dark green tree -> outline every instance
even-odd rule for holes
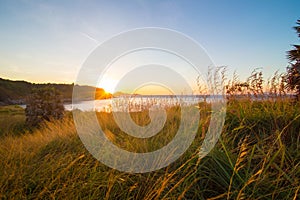
[[[296,96],[299,101],[300,101],[300,45],[293,45],[294,48],[291,50],[287,52],[287,56],[290,62],[290,66],[288,67],[287,68],[287,81],[289,88],[296,91]],[[294,27],[293,27],[296,31],[298,35],[299,39],[300,37],[300,19],[295,23],[298,24]]]
[[[57,90],[54,88],[47,87],[45,88],[37,88],[33,89],[27,100],[26,109],[25,108],[26,120],[26,124],[31,127],[36,126],[41,122],[45,120],[49,121],[52,119],[59,119],[63,118],[64,114],[64,107],[61,93]]]

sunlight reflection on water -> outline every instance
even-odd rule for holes
[[[106,112],[119,111],[136,112],[144,110],[152,109],[157,108],[166,108],[174,106],[179,106],[179,105],[183,106],[196,105],[200,102],[203,102],[204,100],[203,96],[189,95],[185,95],[181,96],[147,96],[125,97],[117,98],[101,100],[82,101],[77,103],[71,104],[65,104],[65,109],[70,111],[71,110],[78,109],[82,111],[95,111]],[[213,99],[208,97],[207,100],[209,102]]]

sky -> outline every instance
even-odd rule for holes
[[[270,77],[277,70],[284,72],[287,65],[286,52],[292,48],[291,44],[299,44],[299,39],[292,28],[300,17],[299,9],[300,1],[289,1],[253,0],[249,1],[231,0],[211,0],[187,1],[171,0],[167,1],[161,0],[125,0],[103,1],[80,0],[68,1],[38,1],[22,0],[18,1],[10,0],[6,1],[0,0],[0,77],[5,79],[22,80],[38,83],[54,82],[59,83],[70,83],[75,82],[78,72],[89,55],[96,47],[113,36],[132,29],[147,27],[158,27],[170,29],[180,32],[192,38],[204,48],[216,66],[227,66],[229,75],[235,70],[243,80],[256,68],[262,68],[266,78]],[[111,82],[107,81],[106,89]]]

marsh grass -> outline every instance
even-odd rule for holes
[[[166,167],[156,171],[140,174],[134,174],[122,172],[110,168],[97,161],[86,149],[77,135],[71,113],[67,113],[63,120],[46,122],[34,130],[25,130],[24,125],[25,120],[24,111],[19,107],[12,106],[0,108],[0,123],[1,127],[0,148],[0,199],[7,199],[178,199],[288,199],[296,200],[299,198],[300,180],[300,103],[292,100],[289,95],[292,91],[287,90],[284,75],[275,74],[267,83],[263,82],[263,77],[259,70],[255,70],[246,81],[239,81],[237,75],[225,84],[225,68],[220,68],[221,76],[226,89],[228,98],[226,120],[219,141],[214,148],[206,157],[199,159],[199,149],[208,128],[211,115],[210,103],[204,101],[199,104],[200,121],[196,138],[188,150],[175,162]],[[176,133],[180,119],[180,109],[175,106],[167,109],[167,119],[164,129],[158,134],[148,140],[130,137],[126,133],[122,132],[113,119],[112,113],[98,112],[97,116],[100,124],[107,137],[116,145],[129,151],[138,152],[146,152],[158,149],[170,142]],[[130,113],[132,120],[139,125],[144,126],[150,123],[149,113],[144,111]],[[262,89],[263,84],[267,84],[267,91]],[[212,72],[209,76],[214,77]]]
[[[180,124],[180,107],[167,108],[167,118],[162,130],[158,132],[155,136],[148,138],[140,138],[134,137],[121,130],[114,120],[114,116],[110,113],[97,113],[99,123],[103,130],[106,135],[113,143],[121,148],[131,152],[140,152],[138,153],[151,152],[157,150],[163,147],[169,143],[173,139],[177,132]],[[134,112],[130,113],[131,118],[137,125],[141,126],[145,126],[152,122],[149,116],[149,112],[145,110],[140,112]]]
[[[24,134],[24,129],[26,128],[24,124],[25,122],[25,111],[20,106],[14,105],[10,105],[12,106],[0,106],[0,137],[10,135],[21,135],[23,132]]]
[[[71,114],[67,114],[63,121],[57,121],[47,122],[33,132],[20,135],[6,135],[1,138],[0,145],[0,198],[5,199],[135,199],[295,199],[299,197],[300,173],[300,140],[299,136],[300,128],[300,105],[285,99],[275,101],[253,101],[245,100],[229,102],[225,125],[220,140],[212,151],[200,161],[197,154],[204,135],[207,129],[210,107],[202,103],[199,107],[202,114],[197,136],[192,145],[178,160],[167,167],[156,171],[142,174],[132,174],[118,171],[105,166],[92,157],[84,147],[76,133]],[[174,135],[165,130],[162,134],[148,143],[126,137],[120,131],[112,121],[112,113],[98,113],[99,121],[105,129],[109,138],[123,148],[133,151],[147,151],[159,148],[171,140]],[[142,125],[149,123],[148,112],[138,112],[132,114],[133,120]],[[170,121],[175,120],[180,110],[174,108],[167,111]],[[170,130],[178,128],[172,123],[166,123]],[[19,124],[20,120],[15,120],[15,125]],[[7,130],[13,130],[11,124]]]

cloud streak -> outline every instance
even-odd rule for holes
[[[101,43],[96,39],[89,35],[83,32],[80,32],[81,35],[87,38],[97,44]]]

